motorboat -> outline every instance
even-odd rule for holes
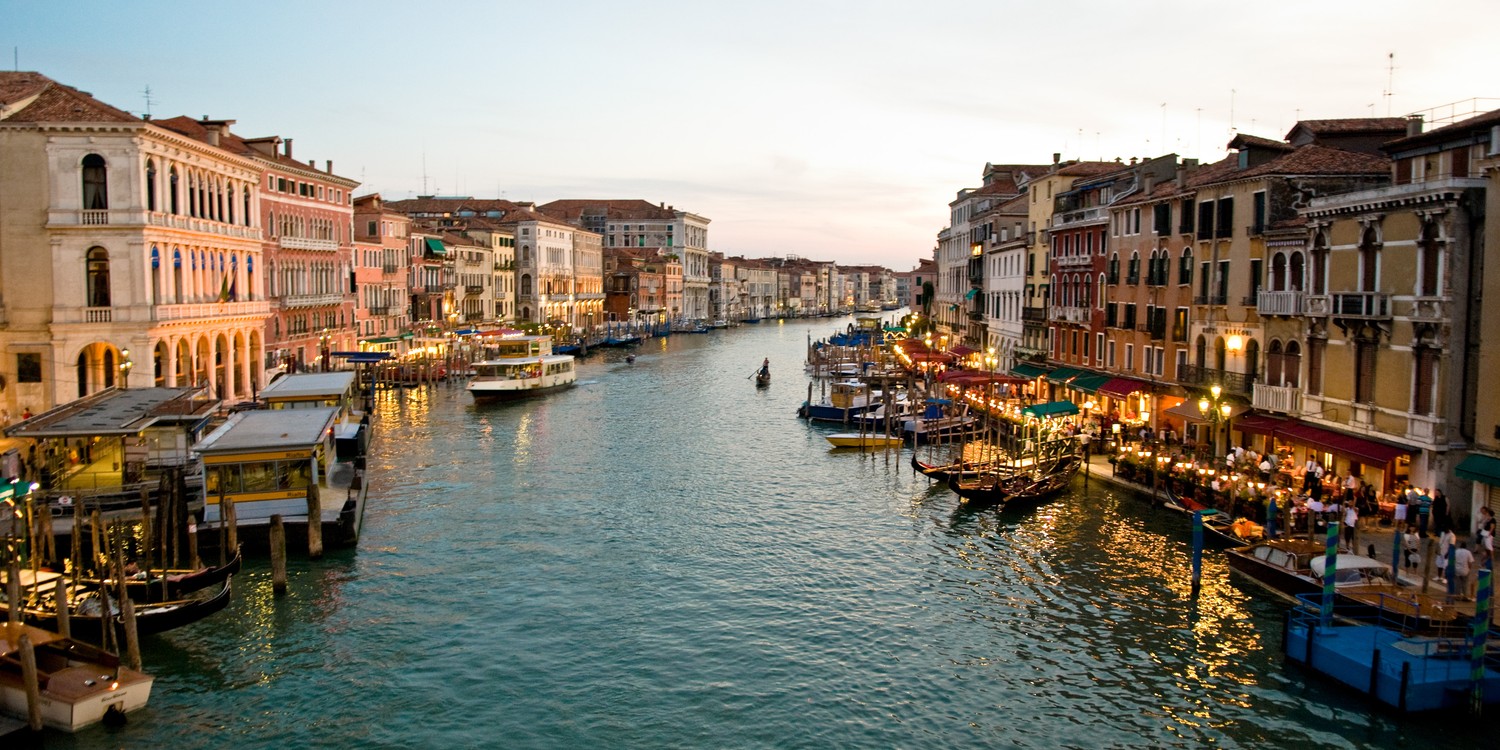
[[[903,445],[902,437],[878,434],[864,433],[834,433],[824,437],[836,448],[858,448],[867,450],[898,449]]]
[[[108,714],[122,717],[146,706],[155,679],[152,675],[122,666],[117,656],[59,634],[27,624],[0,624],[0,707],[9,713],[23,717],[29,712],[21,664],[21,635],[27,636],[33,648],[37,666],[41,716],[44,725],[66,732],[74,732],[102,722]]]
[[[574,356],[553,353],[550,335],[507,337],[487,345],[487,358],[473,363],[474,375],[465,387],[476,401],[507,400],[542,395],[572,387],[576,382],[577,374]]]

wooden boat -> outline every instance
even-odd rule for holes
[[[1068,454],[1038,469],[1014,469],[1007,467],[996,467],[973,479],[964,479],[950,475],[948,486],[968,504],[1001,505],[1011,507],[1023,504],[1039,502],[1065,489],[1082,466],[1082,457],[1076,454]]]
[[[994,467],[991,462],[952,461],[946,462],[934,462],[921,460],[914,450],[910,462],[915,471],[938,481],[947,482],[950,477],[956,477],[962,480],[972,480],[990,471]]]
[[[151,570],[149,579],[145,573],[127,579],[126,583],[128,596],[136,603],[151,603],[188,598],[192,593],[219,584],[240,571],[242,563],[242,555],[237,549],[233,557],[221,566],[200,568],[196,570],[182,569]],[[113,579],[105,579],[102,583],[112,586],[117,585]]]
[[[474,375],[465,387],[476,401],[506,400],[540,395],[572,387],[576,382],[577,374],[573,355],[553,354],[551,336],[521,336],[502,339],[488,345],[490,358],[473,363]]]
[[[1420,583],[1403,578],[1390,579],[1390,564],[1360,555],[1341,553],[1336,557],[1335,590],[1336,603],[1340,610],[1365,619],[1377,620],[1406,632],[1439,633],[1454,631],[1466,625],[1473,615],[1472,604],[1448,603],[1442,594],[1421,594]],[[1225,550],[1231,570],[1290,600],[1322,594],[1325,550],[1323,542],[1298,539],[1277,539]]]
[[[756,386],[761,387],[769,386],[771,379],[771,375],[768,367],[763,366],[755,373],[754,377]]]
[[[836,433],[825,436],[828,441],[836,448],[886,449],[891,448],[900,448],[903,444],[901,437],[864,433]]]
[[[69,618],[72,634],[81,639],[98,642],[106,624],[114,628],[117,635],[123,635],[123,623],[114,589],[107,590],[103,596],[97,583],[79,582],[55,572],[21,570],[21,580],[23,601],[22,618],[29,624],[40,627],[48,627],[56,623],[55,591],[57,579],[63,579],[69,598]],[[221,586],[198,591],[186,598],[167,601],[135,603],[135,613],[138,635],[155,634],[194,623],[225,608],[230,601],[232,576],[224,579]],[[8,616],[10,602],[0,603],[0,615]],[[8,575],[0,571],[0,585],[7,581]],[[104,610],[105,594],[109,604],[108,614]]]
[[[20,661],[20,635],[28,635],[36,657],[43,723],[58,730],[73,732],[101,722],[111,713],[120,717],[146,706],[154,681],[154,676],[123,667],[116,656],[50,631],[28,625],[0,623],[0,709],[24,717],[28,711]]]

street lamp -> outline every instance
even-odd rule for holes
[[[1217,432],[1218,426],[1221,422],[1226,425],[1226,451],[1228,439],[1228,425],[1232,411],[1232,405],[1226,401],[1221,401],[1222,388],[1217,384],[1212,386],[1210,390],[1211,398],[1200,398],[1198,405],[1200,413],[1204,419],[1210,423],[1210,441],[1212,451],[1217,455]]]
[[[322,363],[322,371],[329,371],[330,349],[330,345],[331,335],[329,329],[325,328],[321,331],[320,340],[320,352]]]
[[[118,366],[121,374],[121,390],[128,389],[128,378],[130,370],[133,368],[133,362],[130,357],[130,349],[121,349],[121,361]]]

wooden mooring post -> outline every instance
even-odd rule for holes
[[[308,554],[310,559],[319,559],[323,556],[324,550],[322,531],[322,517],[319,487],[317,483],[312,483],[308,486],[307,497],[307,530]]]
[[[22,674],[27,710],[27,726],[33,733],[40,732],[43,728],[38,667],[33,644],[29,635],[23,631],[18,640],[20,651]]]
[[[285,531],[282,516],[277,514],[271,517],[268,533],[271,558],[273,592],[277,595],[285,594],[287,587],[286,548]]]

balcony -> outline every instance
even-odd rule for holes
[[[1046,320],[1046,307],[1041,307],[1027,306],[1022,309],[1022,321],[1041,322]]]
[[[1277,412],[1293,415],[1301,414],[1303,389],[1298,387],[1282,386],[1274,386],[1257,383],[1253,385],[1252,406],[1257,409]]]
[[[1073,255],[1054,257],[1052,260],[1053,265],[1059,269],[1066,268],[1086,267],[1091,265],[1093,257],[1086,254],[1080,254],[1078,255]]]
[[[1407,422],[1406,435],[1408,439],[1431,445],[1436,445],[1443,440],[1446,429],[1445,421],[1436,417],[1414,414],[1407,414]]]
[[[476,295],[483,294],[485,287],[482,285],[465,285],[464,290],[467,295]]]
[[[1090,309],[1083,307],[1053,307],[1051,311],[1050,319],[1054,321],[1075,324],[1087,324],[1090,320]]]
[[[1418,297],[1413,299],[1407,316],[1414,322],[1440,322],[1446,319],[1448,312],[1447,307],[1449,303],[1444,297]]]
[[[264,300],[240,302],[176,304],[158,305],[153,308],[154,319],[158,321],[180,320],[200,318],[224,318],[242,316],[265,316],[270,314],[270,303]]]
[[[385,316],[389,314],[389,306],[374,306],[366,308],[367,315],[375,316]]]
[[[1183,365],[1179,370],[1179,382],[1185,385],[1208,387],[1218,384],[1226,392],[1247,396],[1251,395],[1253,379],[1245,374],[1192,365]]]
[[[1058,213],[1053,216],[1052,227],[1058,227],[1089,222],[1102,222],[1108,219],[1105,207],[1094,207]]]
[[[386,274],[396,273],[397,267],[393,264],[385,264],[381,266],[382,272]]]
[[[300,308],[322,306],[334,306],[342,304],[344,297],[341,293],[325,294],[284,295],[280,300],[282,308]]]
[[[1265,316],[1273,315],[1286,316],[1294,316],[1303,314],[1303,300],[1306,294],[1298,289],[1294,291],[1261,291],[1257,296],[1255,305],[1259,314]]]
[[[160,212],[146,212],[146,223],[155,226],[211,233],[225,236],[249,239],[261,239],[261,232],[260,228],[225,223],[212,220]]]
[[[1222,306],[1227,304],[1227,295],[1198,295],[1193,297],[1193,305],[1215,305]]]
[[[1376,292],[1353,292],[1333,294],[1331,315],[1342,318],[1371,319],[1390,319],[1389,294]]]
[[[283,236],[277,238],[278,246],[284,249],[289,249],[333,252],[339,249],[337,241],[333,240]]]
[[[1139,273],[1135,273],[1126,275],[1125,285],[1130,286],[1135,286],[1140,284],[1140,277]]]

